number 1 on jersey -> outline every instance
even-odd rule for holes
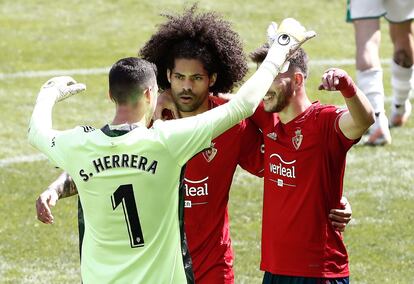
[[[130,239],[130,243],[132,248],[144,246],[144,240],[140,222],[139,219],[138,212],[135,200],[132,184],[126,184],[118,187],[111,197],[113,211],[122,203],[123,210],[128,231]]]

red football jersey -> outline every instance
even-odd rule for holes
[[[261,132],[248,119],[241,122],[213,140],[211,147],[193,157],[187,164],[184,181],[185,197],[185,209],[184,213],[185,229],[190,253],[193,263],[196,283],[234,283],[233,264],[233,254],[229,229],[228,206],[229,191],[237,164],[251,173],[259,176],[263,175],[263,156],[261,152],[262,140]],[[210,96],[210,106],[214,107],[224,103],[226,101],[217,97]]]
[[[342,194],[343,180],[346,154],[355,141],[347,139],[340,130],[338,124],[339,118],[344,111],[333,106],[323,106],[317,102],[293,120],[286,124],[279,122],[276,114],[263,115],[256,123],[262,128],[265,146],[264,171],[264,195],[262,233],[262,252],[261,269],[274,274],[293,276],[335,278],[349,276],[348,258],[341,234],[333,228],[328,218],[329,210],[333,208],[339,208]]]

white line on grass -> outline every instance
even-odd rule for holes
[[[0,73],[0,80],[8,79],[23,78],[28,78],[47,77],[67,75],[94,75],[107,74],[111,68],[105,67],[103,68],[78,69],[58,70],[33,71],[25,71],[13,73]]]
[[[110,67],[103,67],[101,68],[79,69],[75,69],[61,70],[59,69],[55,70],[35,71],[25,71],[13,73],[0,73],[0,80],[20,78],[28,78],[47,77],[63,75],[95,75],[108,74]],[[314,60],[310,60],[309,62],[311,66],[340,66],[355,65],[355,59],[316,59]],[[390,65],[390,60],[382,59],[381,63],[385,65]],[[256,65],[253,63],[249,63],[249,68],[254,68]]]
[[[33,162],[44,160],[48,159],[47,158],[45,155],[41,154],[34,154],[32,155],[18,156],[10,158],[0,160],[0,168],[9,166],[10,165],[16,164],[20,163]]]

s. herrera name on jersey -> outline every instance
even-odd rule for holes
[[[116,154],[118,155],[113,155],[101,157],[92,161],[93,166],[96,174],[100,173],[100,172],[115,168],[135,168],[135,169],[148,172],[152,174],[155,174],[157,168],[158,162],[157,160],[150,161],[145,156],[141,156],[132,154]],[[86,173],[84,169],[79,170],[79,174],[85,182],[89,180],[89,178],[93,177],[94,173]]]

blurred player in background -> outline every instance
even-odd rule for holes
[[[174,104],[178,109],[177,117],[187,117],[202,113],[227,102],[213,94],[229,92],[246,75],[247,65],[240,38],[231,28],[230,24],[215,13],[197,13],[194,6],[180,15],[169,15],[167,20],[143,47],[140,52],[141,56],[157,65],[159,86],[169,92]],[[185,230],[195,273],[196,283],[234,283],[233,260],[234,259],[229,230],[228,203],[230,187],[237,164],[254,175],[261,176],[263,172],[263,166],[261,149],[262,135],[250,120],[244,120],[213,140],[211,146],[194,157],[187,163],[183,186],[185,194]],[[76,189],[70,181],[70,177],[64,174],[61,179],[50,186],[51,191],[45,191],[38,200],[39,208],[47,207],[47,200],[53,195],[53,200],[57,200],[57,192],[64,196],[76,193]],[[333,210],[332,222],[342,231],[350,218],[350,207],[345,210]]]
[[[410,91],[414,89],[414,74],[413,69],[414,47],[414,26],[413,22],[414,14],[414,0],[348,0],[348,20],[353,22],[355,30],[356,52],[357,83],[359,87],[367,96],[375,112],[376,122],[369,130],[365,143],[369,145],[382,145],[391,143],[391,135],[388,127],[404,125],[411,113],[412,106],[409,100]],[[388,20],[390,35],[393,46],[393,57],[391,61],[391,82],[393,98],[392,97],[391,115],[388,121],[385,114],[384,101],[383,73],[380,60],[379,51],[381,38],[380,25],[380,19],[383,15]]]
[[[262,249],[261,270],[265,271],[263,283],[340,284],[349,283],[348,257],[341,233],[332,227],[327,216],[329,209],[339,206],[342,190],[346,154],[350,147],[357,142],[362,135],[374,121],[374,114],[369,102],[345,71],[338,69],[330,69],[325,72],[320,89],[331,91],[340,91],[344,97],[348,110],[343,109],[310,101],[306,94],[305,85],[308,73],[306,53],[301,49],[289,61],[288,72],[278,74],[264,100],[264,108],[267,114],[259,117],[256,112],[254,120],[263,131],[264,143],[264,188],[262,230]],[[267,54],[268,46],[263,46],[250,54],[253,61],[260,64]]]

